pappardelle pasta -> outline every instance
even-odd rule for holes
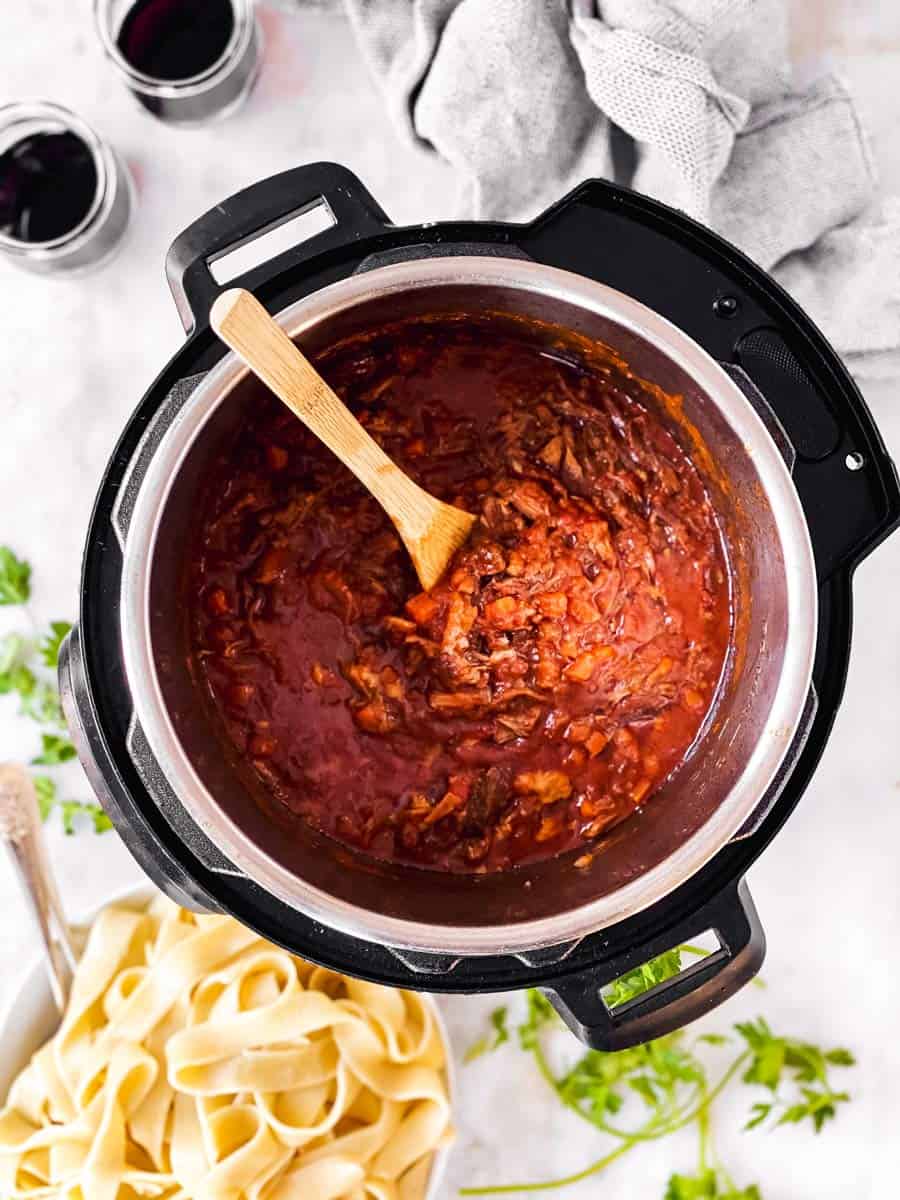
[[[111,905],[93,923],[62,1024],[15,1081],[0,1117],[0,1194],[15,1200],[128,1200],[133,1197],[209,1200],[415,1200],[426,1188],[433,1152],[449,1138],[449,1106],[442,1039],[429,1004],[415,993],[384,988],[318,968],[268,943],[227,916],[194,915],[159,896],[143,909]]]

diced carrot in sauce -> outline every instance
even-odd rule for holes
[[[600,664],[607,661],[615,655],[611,647],[605,646],[599,648],[583,652],[566,668],[564,673],[568,679],[580,682],[586,681],[592,677],[595,671]]]
[[[547,841],[557,837],[563,832],[563,827],[560,819],[553,817],[544,817],[535,835],[535,840],[539,843]]]
[[[649,792],[652,786],[650,779],[643,779],[631,790],[631,801],[635,806],[639,805]]]
[[[454,812],[465,804],[465,798],[451,791],[446,794],[424,818],[422,822],[424,827],[428,827]]]
[[[592,601],[583,598],[579,596],[573,596],[569,602],[569,611],[576,620],[582,623],[588,624],[595,621],[600,617],[596,607]]]
[[[354,711],[354,719],[360,728],[371,734],[383,734],[388,732],[397,724],[395,719],[380,697],[376,698]]]
[[[474,576],[465,570],[454,572],[450,582],[457,592],[468,595],[474,594],[477,590],[477,582]]]
[[[405,608],[408,613],[419,626],[426,626],[439,611],[440,605],[432,596],[425,592],[421,592],[407,600]]]
[[[487,604],[484,609],[484,619],[486,623],[501,629],[510,630],[526,628],[534,614],[534,610],[532,606],[512,596],[505,596]]]
[[[282,471],[289,461],[289,456],[286,450],[282,447],[271,442],[266,448],[266,456],[269,466],[276,471]]]
[[[597,756],[605,749],[609,742],[609,738],[600,731],[593,731],[586,740],[585,745],[589,754],[592,758]]]
[[[570,741],[577,743],[586,743],[592,732],[592,721],[586,718],[570,722],[565,731],[565,738]]]
[[[541,595],[536,598],[537,606],[545,616],[558,618],[566,615],[568,604],[567,595],[563,592],[554,592]]]
[[[559,663],[552,658],[542,655],[535,667],[535,683],[536,687],[545,691],[554,688],[558,682],[561,674]]]
[[[673,661],[669,656],[664,656],[657,665],[650,673],[645,681],[645,686],[650,686],[669,675],[673,667]]]

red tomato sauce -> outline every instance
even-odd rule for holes
[[[187,582],[192,665],[235,752],[251,766],[275,807],[376,858],[459,872],[497,871],[580,848],[576,864],[586,864],[596,839],[645,803],[683,760],[714,699],[730,640],[729,578],[720,530],[704,483],[637,379],[542,347],[498,318],[409,322],[346,341],[318,356],[317,366],[388,454],[430,492],[479,516],[473,533],[438,586],[424,594],[395,531],[375,501],[275,398],[266,395],[208,478]]]

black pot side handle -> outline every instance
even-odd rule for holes
[[[765,936],[744,879],[739,880],[673,930],[668,930],[663,938],[647,942],[597,969],[592,969],[564,979],[543,990],[568,1027],[586,1045],[602,1051],[615,1051],[638,1045],[686,1026],[733,995],[757,973],[765,955]],[[622,1006],[610,1009],[601,997],[602,990],[616,979],[670,949],[695,939],[708,930],[714,930],[721,948],[687,965],[678,975]]]
[[[224,285],[216,282],[209,267],[213,262],[284,224],[290,219],[324,205],[332,225],[227,282],[227,286],[242,286],[251,291],[313,255],[383,232],[391,222],[355,174],[337,164],[322,162],[301,166],[260,181],[226,199],[193,223],[174,240],[166,257],[166,276],[181,319],[187,333],[206,324],[210,306]]]

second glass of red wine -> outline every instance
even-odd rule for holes
[[[252,88],[258,72],[260,56],[260,33],[255,17],[253,0],[95,0],[97,27],[105,51],[138,101],[152,114],[171,124],[196,125],[226,116],[240,106]]]
[[[131,179],[121,158],[83,119],[61,106],[43,101],[26,101],[0,106],[0,253],[17,266],[44,275],[73,276],[105,262],[120,245],[129,222],[132,205]]]

